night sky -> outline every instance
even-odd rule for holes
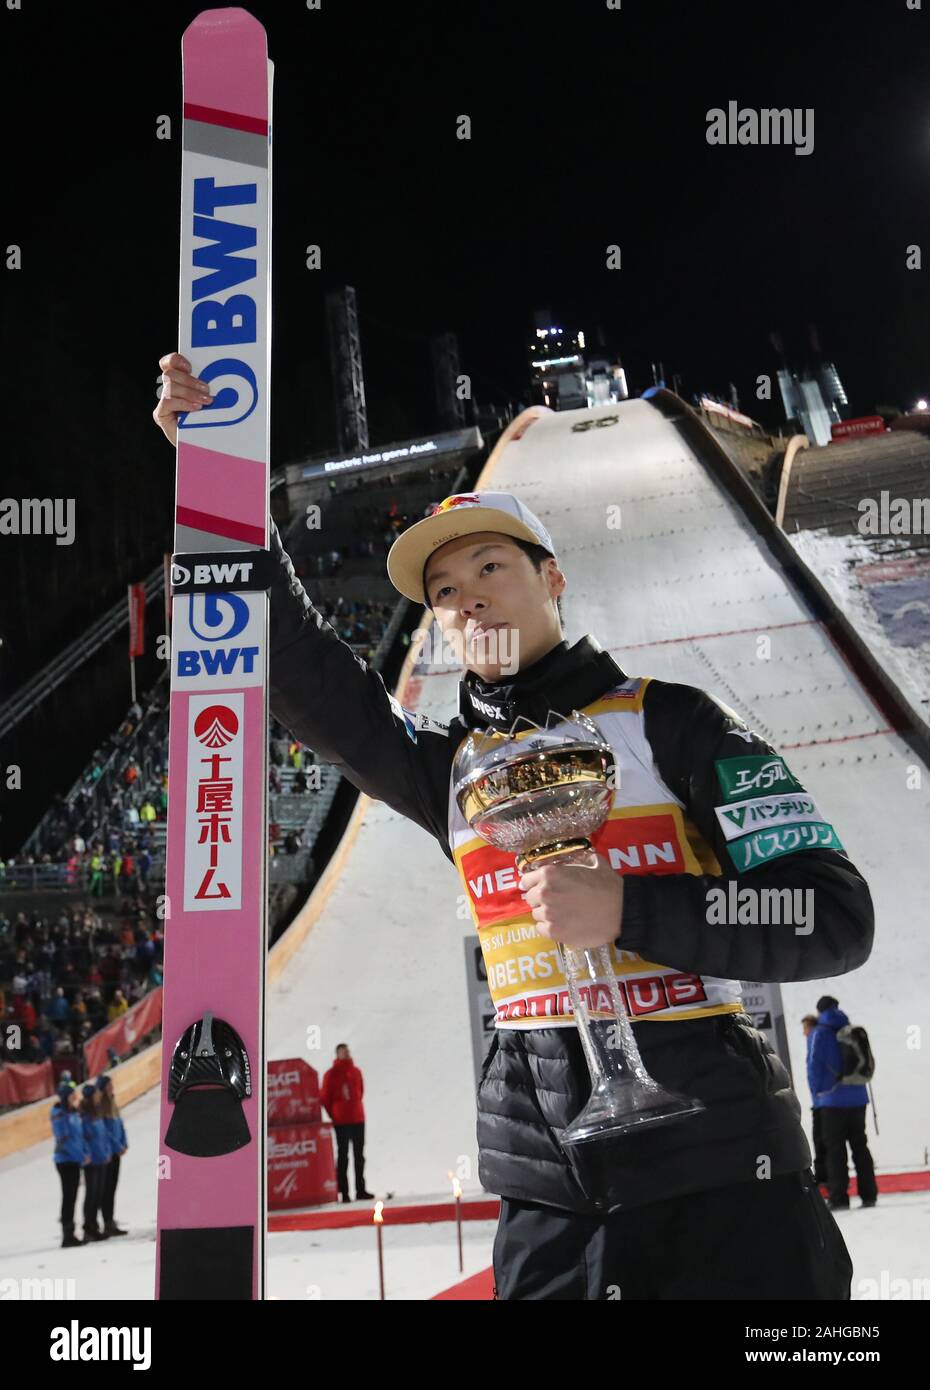
[[[250,6],[267,27],[275,74],[275,392],[277,449],[325,448],[332,440],[322,301],[325,289],[348,280],[358,290],[373,437],[381,440],[432,428],[428,338],[436,330],[455,328],[479,397],[502,400],[524,392],[524,346],[535,306],[550,305],[558,322],[604,332],[641,390],[656,356],[692,390],[738,384],[746,406],[753,376],[775,365],[767,334],[778,327],[803,355],[806,323],[815,321],[857,410],[930,390],[926,277],[904,268],[905,246],[921,240],[930,225],[930,17],[897,2],[854,7],[829,5],[663,4],[625,0],[619,13],[588,0],[551,4],[361,4],[327,0],[317,13],[296,2]],[[4,359],[49,442],[66,415],[91,425],[99,391],[114,390],[135,446],[160,354],[175,342],[180,120],[170,143],[154,139],[156,117],[179,112],[179,35],[200,5],[52,4],[23,0],[23,11],[2,13],[6,129],[4,241],[23,244],[25,269],[5,276]],[[705,112],[731,99],[742,105],[815,108],[815,149],[805,158],[786,148],[708,147]],[[49,296],[68,306],[69,329],[35,355],[34,329]],[[323,273],[305,270],[302,249],[311,241],[323,246]],[[623,270],[603,269],[605,245],[622,246]],[[472,141],[455,140],[455,117],[472,116]]]
[[[525,4],[324,3],[317,13],[296,2],[251,5],[266,27],[275,64],[273,462],[335,446],[323,303],[326,289],[349,281],[358,293],[373,444],[434,429],[429,335],[453,328],[480,401],[526,400],[525,350],[537,306],[619,351],[634,391],[650,385],[653,358],[681,376],[683,394],[737,385],[744,408],[774,424],[781,415],[752,399],[754,376],[778,365],[767,335],[779,329],[797,366],[804,362],[807,323],[814,322],[859,414],[930,391],[927,271],[905,269],[905,246],[930,238],[930,16],[895,4],[671,4],[625,0],[619,13],[594,0]],[[31,651],[40,632],[53,649],[107,593],[96,578],[79,605],[86,568],[102,563],[116,595],[170,544],[171,453],[150,420],[159,355],[176,345],[180,142],[180,36],[199,5],[66,4],[24,0],[22,11],[0,10],[4,116],[3,244],[22,246],[23,270],[3,272],[4,493],[76,496],[83,523],[73,557],[42,538],[21,550],[10,582],[11,541],[0,539],[0,577],[6,581],[5,635]],[[734,99],[742,106],[814,108],[814,153],[803,158],[784,147],[709,147],[705,113]],[[20,610],[52,558],[61,583],[50,604],[65,626],[48,634]],[[304,268],[307,244],[322,245],[323,272]],[[623,269],[605,269],[605,247],[620,244]],[[174,116],[174,139],[155,139],[160,115]],[[455,139],[456,116],[472,117],[472,141]],[[12,680],[7,644],[0,665],[4,686]]]

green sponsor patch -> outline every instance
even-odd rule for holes
[[[726,847],[738,872],[745,872],[773,859],[805,849],[822,848],[842,851],[844,848],[832,826],[822,820],[763,830],[734,840]]]
[[[781,757],[774,755],[757,755],[729,758],[716,761],[715,765],[723,792],[727,802],[738,801],[770,793],[795,792],[804,790],[800,783],[796,780]]]
[[[714,809],[726,839],[732,839],[758,829],[763,829],[775,824],[789,824],[824,820],[823,814],[812,797],[807,794],[785,793],[787,794],[748,799]]]

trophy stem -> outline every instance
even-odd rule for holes
[[[647,1126],[673,1122],[702,1112],[705,1108],[701,1100],[670,1091],[654,1080],[646,1070],[618,985],[608,946],[582,951],[559,948],[571,1002],[592,1082],[592,1092],[588,1103],[560,1137],[563,1148],[604,1137],[627,1134]],[[612,1007],[608,1010],[589,1007],[591,991],[607,985]]]

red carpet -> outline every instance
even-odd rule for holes
[[[879,1196],[883,1193],[904,1192],[930,1190],[930,1171],[925,1170],[916,1172],[889,1174],[876,1173],[876,1180]],[[858,1186],[856,1178],[851,1178],[848,1189],[851,1196],[858,1196]],[[828,1192],[826,1184],[820,1184],[820,1192],[826,1199]]]
[[[434,1296],[430,1301],[451,1300],[482,1301],[493,1300],[493,1269],[489,1268],[467,1278]]]

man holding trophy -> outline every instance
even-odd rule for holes
[[[279,564],[271,593],[270,698],[274,718],[359,788],[427,829],[460,872],[482,947],[497,1023],[478,1089],[479,1176],[485,1189],[502,1196],[494,1252],[495,1296],[500,1299],[849,1299],[852,1265],[839,1229],[813,1182],[810,1151],[786,1068],[741,1008],[740,981],[820,980],[858,968],[870,955],[874,924],[870,893],[832,828],[780,756],[716,699],[693,687],[626,675],[590,634],[570,646],[563,635],[559,599],[566,585],[549,532],[518,498],[500,491],[449,497],[397,538],[388,556],[388,576],[402,595],[430,607],[444,637],[459,642],[465,668],[456,714],[447,725],[403,708],[312,605],[272,525],[271,549]],[[733,882],[760,890],[813,891],[817,929],[799,934],[791,925],[745,927],[708,908],[713,894]],[[177,415],[196,399],[196,383],[175,353],[160,362],[169,383],[154,416],[171,440]],[[733,825],[750,811],[777,834],[734,834]]]
[[[783,760],[711,697],[693,688],[627,677],[589,635],[571,647],[563,638],[557,601],[566,584],[546,529],[516,498],[500,492],[450,498],[397,539],[388,558],[388,573],[399,591],[430,606],[443,632],[461,638],[466,666],[457,715],[445,730],[413,714],[414,742],[378,677],[365,671],[318,618],[282,554],[287,587],[272,591],[272,701],[276,717],[323,757],[343,764],[350,780],[432,831],[459,868],[476,918],[498,1020],[478,1094],[479,1173],[484,1187],[502,1195],[502,1211],[493,1260],[498,1298],[848,1298],[852,1266],[839,1230],[813,1182],[799,1106],[783,1064],[741,1010],[740,979],[783,981],[836,975],[863,964],[872,946],[873,918],[869,891],[826,822],[809,847],[750,867],[754,887],[815,889],[817,931],[708,923],[707,889],[741,864],[722,832],[714,809],[768,785],[778,797],[798,786]],[[641,1088],[597,1117],[575,1144],[564,1142],[590,1095],[611,1081]],[[470,882],[497,883],[514,860],[524,873],[509,887],[476,900]],[[596,986],[580,993],[588,1031],[578,1029],[570,995],[572,977]],[[532,949],[549,941],[575,959],[565,970]],[[574,809],[559,820],[552,805],[567,782]],[[519,671],[504,673],[514,650],[497,625],[517,634]],[[546,834],[523,838],[532,818],[559,823]],[[603,761],[605,777],[594,775],[586,748]],[[589,958],[614,945],[604,969]],[[747,1247],[765,1255],[757,1268],[745,1259]],[[610,1008],[614,990],[625,985],[619,1010]],[[365,750],[365,766],[351,762],[354,747]],[[528,779],[527,766],[557,771]],[[526,945],[526,925],[542,940]]]

